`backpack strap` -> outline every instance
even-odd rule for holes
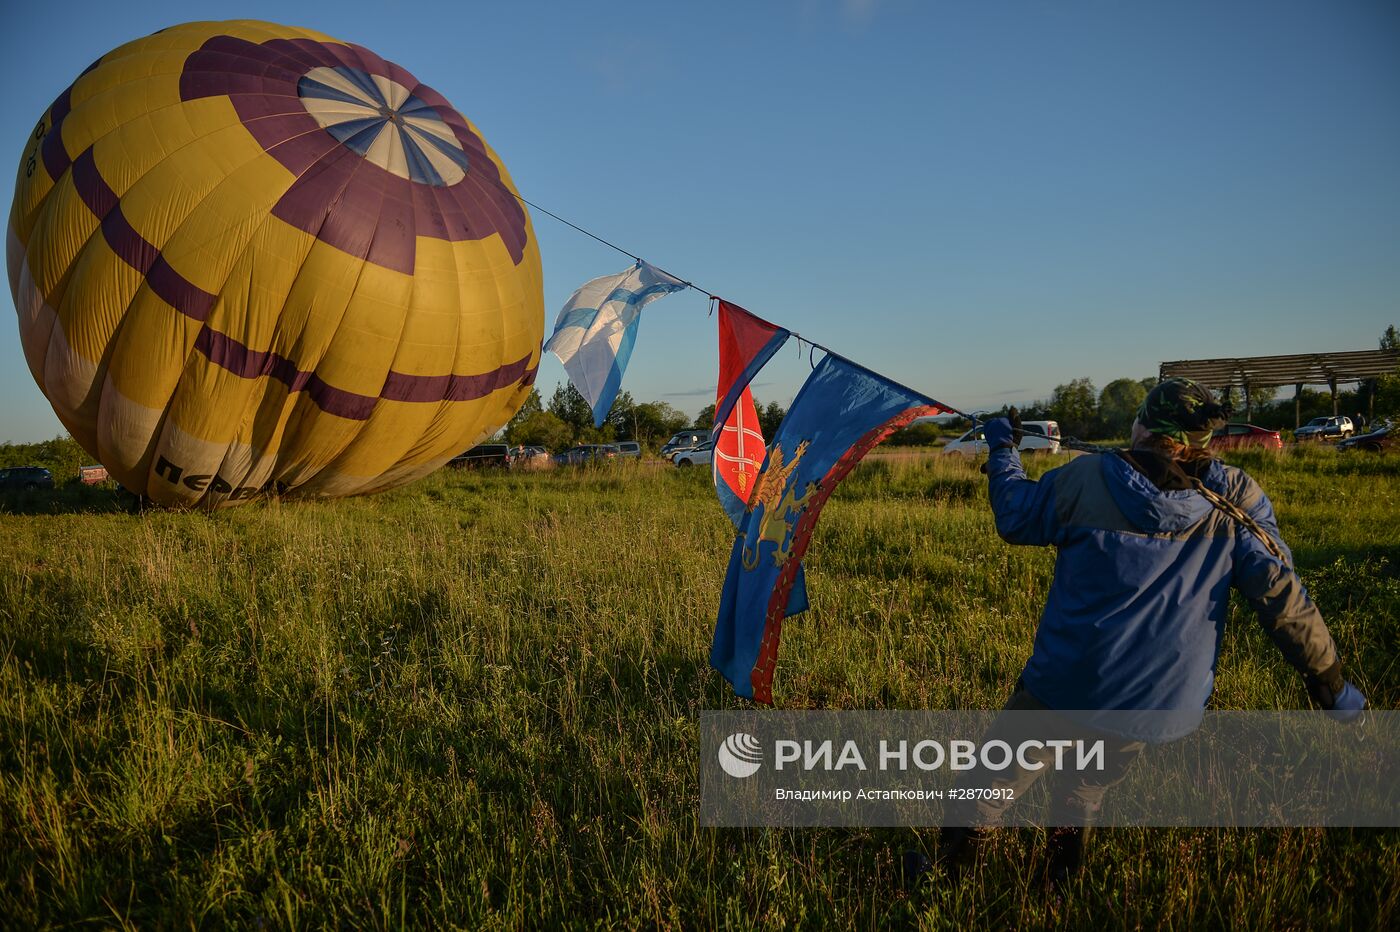
[[[1249,531],[1262,542],[1268,552],[1286,566],[1290,565],[1279,543],[1247,513],[1233,502],[1205,486],[1198,478],[1190,477],[1191,486],[1216,509]]]

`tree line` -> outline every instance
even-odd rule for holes
[[[511,445],[533,445],[556,451],[581,443],[609,443],[621,441],[636,441],[649,448],[658,448],[676,433],[693,426],[708,432],[713,424],[715,405],[707,405],[693,418],[665,401],[638,402],[625,390],[620,392],[601,427],[594,427],[592,410],[587,401],[571,383],[557,384],[547,406],[537,388],[533,390],[503,430],[503,438]],[[763,435],[771,437],[787,412],[775,401],[763,406],[755,400]]]

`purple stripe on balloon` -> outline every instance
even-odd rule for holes
[[[74,86],[70,84],[55,100],[50,109],[50,116],[53,127],[57,127],[71,111],[71,97]]]
[[[151,268],[159,254],[158,250],[137,233],[129,223],[119,204],[102,218],[101,226],[105,240],[116,255],[129,265],[144,275]]]
[[[372,413],[378,399],[329,386],[312,372],[299,371],[293,362],[275,353],[254,351],[226,335],[205,326],[196,340],[195,347],[214,364],[240,377],[247,379],[270,377],[282,383],[291,393],[306,392],[319,407],[328,413],[354,420],[367,420]]]
[[[61,126],[71,109],[71,95],[73,88],[71,84],[59,96],[50,108],[51,125],[42,143],[42,157],[46,171],[53,180],[57,181],[67,169],[71,162],[62,139]]]
[[[270,377],[284,384],[291,393],[306,392],[319,407],[328,413],[354,420],[367,420],[378,399],[329,386],[312,372],[300,372],[293,362],[275,353],[253,351],[241,343],[206,326],[196,339],[195,347],[212,363],[240,377],[247,379]]]
[[[388,400],[411,402],[466,401],[483,397],[501,388],[520,382],[530,368],[530,357],[526,356],[516,362],[504,365],[491,372],[475,375],[421,376],[390,372],[379,397]]]
[[[390,371],[380,396],[363,395],[331,386],[312,372],[299,370],[291,360],[271,351],[254,351],[231,337],[206,326],[196,339],[195,348],[212,363],[241,378],[250,379],[269,377],[281,382],[291,393],[306,392],[316,405],[327,413],[352,420],[367,420],[380,400],[432,403],[475,400],[515,383],[532,384],[536,369],[530,366],[530,356],[502,366],[491,372],[472,376],[416,376]]]
[[[49,112],[50,126],[41,145],[41,154],[46,170],[55,183],[68,168],[71,163],[63,141],[60,129],[72,109],[72,94],[76,81],[63,91],[51,106]],[[103,62],[100,56],[81,72],[79,79],[96,69]]]
[[[206,321],[219,296],[201,289],[173,269],[163,255],[158,255],[147,272],[147,281],[153,292],[185,316],[200,322]]]
[[[72,181],[79,196],[92,213],[99,219],[105,218],[109,212],[118,206],[119,200],[118,196],[101,175],[96,165],[93,148],[89,147],[74,160],[72,166]]]
[[[301,391],[305,386],[311,373],[298,374],[295,365],[277,353],[252,351],[244,344],[207,326],[199,333],[194,347],[214,364],[239,377],[249,379],[272,375],[293,391]]]
[[[87,207],[99,220],[104,239],[118,257],[144,275],[151,267],[159,253],[155,246],[146,241],[130,224],[121,209],[119,197],[101,175],[95,163],[93,148],[89,146],[73,163],[72,179],[76,192]]]
[[[218,296],[207,292],[190,282],[173,269],[155,246],[148,242],[132,227],[122,211],[119,197],[102,176],[95,163],[93,148],[89,147],[74,160],[72,171],[73,184],[81,200],[100,221],[104,239],[119,258],[144,275],[152,291],[185,316],[197,321],[205,321]]]

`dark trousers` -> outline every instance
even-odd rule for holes
[[[1018,683],[1017,688],[1003,708],[1008,712],[1034,711],[1042,714],[1036,718],[1040,724],[1032,733],[1018,716],[999,715],[982,739],[983,744],[996,739],[1005,741],[1014,749],[1030,737],[1042,741],[1052,738],[1090,742],[1102,740],[1104,744],[1103,770],[1058,774],[1053,769],[1055,754],[1054,748],[1028,749],[1025,755],[1028,763],[1042,765],[1039,769],[1022,766],[1015,758],[1007,769],[996,771],[979,766],[957,779],[957,787],[1010,788],[1010,798],[991,798],[959,803],[958,819],[989,827],[998,825],[1007,811],[1042,775],[1052,778],[1049,825],[1092,825],[1096,820],[1106,792],[1125,778],[1129,768],[1145,748],[1145,743],[1091,729],[1049,710]]]

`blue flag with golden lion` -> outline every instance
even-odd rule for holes
[[[873,446],[916,418],[949,411],[939,403],[831,353],[817,365],[793,403],[770,446],[733,545],[712,646],[711,663],[732,685],[737,695],[771,704],[773,674],[787,602],[820,511],[835,487]]]

